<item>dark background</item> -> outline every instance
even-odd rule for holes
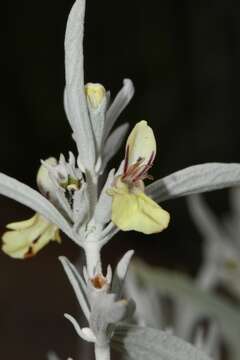
[[[132,125],[145,118],[154,128],[159,147],[156,163],[151,172],[155,178],[194,164],[213,161],[226,162],[238,162],[240,158],[239,134],[240,32],[240,7],[238,1],[225,0],[191,1],[128,1],[101,1],[87,0],[85,48],[85,81],[100,82],[115,95],[122,85],[122,79],[129,76],[137,87],[135,97],[118,122],[129,120]],[[64,83],[64,59],[63,44],[66,20],[73,0],[21,0],[1,3],[2,24],[1,49],[1,121],[0,144],[0,170],[34,187],[40,159],[74,150],[70,129],[65,116],[62,103]],[[64,312],[77,313],[76,300],[57,259],[63,253],[74,261],[78,258],[79,250],[70,240],[65,239],[62,245],[52,243],[34,258],[27,261],[16,261],[0,253],[0,336],[1,340],[0,357],[6,359],[42,360],[49,349],[55,349],[63,359],[77,351],[77,337],[71,326],[63,317]],[[114,264],[127,249],[135,247],[137,256],[152,264],[181,270],[195,275],[201,260],[201,240],[190,219],[184,198],[163,204],[172,216],[171,227],[161,234],[147,237],[137,233],[121,233],[112,240],[104,251],[104,262]],[[6,223],[32,216],[32,211],[1,196],[0,207],[0,229],[2,233]],[[225,211],[228,207],[226,190],[209,195],[209,200],[218,212]]]

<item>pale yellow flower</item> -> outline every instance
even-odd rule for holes
[[[133,129],[128,138],[126,146],[125,159],[123,174],[116,178],[112,188],[108,190],[108,194],[112,197],[112,222],[119,228],[124,231],[133,230],[148,234],[157,233],[162,231],[168,226],[170,218],[169,213],[160,207],[160,206],[144,193],[144,185],[143,180],[147,178],[152,178],[147,174],[152,165],[156,154],[156,141],[152,129],[148,126],[146,121],[141,121]]]
[[[7,228],[11,230],[6,232],[2,235],[3,245],[2,250],[8,255],[14,258],[22,259],[34,256],[37,253],[46,245],[52,240],[55,241],[60,242],[61,240],[58,227],[52,224],[42,216],[39,214],[35,214],[33,217],[27,220],[13,223],[7,225]]]
[[[22,259],[34,256],[37,253],[52,240],[59,242],[61,241],[59,228],[50,222],[44,217],[37,212],[33,217],[27,220],[11,223],[6,226],[10,231],[5,232],[2,237],[3,244],[2,249],[6,254],[14,258]],[[49,197],[54,186],[48,174],[47,166],[41,165],[37,174],[37,182],[39,189],[44,196]],[[45,163],[52,166],[57,166],[57,160],[54,158],[48,158]]]

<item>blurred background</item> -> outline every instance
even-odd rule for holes
[[[186,1],[169,0],[165,1],[101,1],[87,0],[85,36],[85,82],[101,82],[114,96],[121,87],[123,78],[132,78],[136,88],[135,97],[117,122],[128,121],[133,125],[143,119],[148,120],[155,132],[159,147],[156,161],[151,173],[156,178],[194,164],[214,161],[221,162],[240,162],[239,130],[240,36],[240,8],[238,2],[232,0]],[[23,0],[5,2],[1,5],[3,18],[1,45],[1,120],[0,143],[0,170],[34,187],[39,160],[62,153],[66,155],[69,150],[76,151],[63,107],[64,69],[64,54],[63,45],[66,20],[73,2],[69,0],[35,1]],[[62,246],[52,242],[34,258],[26,261],[13,260],[0,252],[0,332],[1,344],[0,357],[7,359],[42,360],[49,349],[55,349],[63,360],[78,351],[77,337],[70,324],[63,317],[64,311],[75,315],[78,310],[74,296],[57,258],[62,253],[74,261],[79,257],[79,249],[65,237]],[[130,248],[136,249],[136,255],[151,264],[181,270],[194,276],[201,261],[201,239],[190,219],[185,199],[177,199],[163,204],[172,216],[171,226],[161,234],[146,237],[138,233],[119,233],[103,251],[105,265],[109,262],[114,265],[123,253]],[[32,211],[8,199],[0,197],[0,229],[2,234],[7,223],[32,216]],[[209,204],[220,214],[228,209],[228,191],[219,191],[208,195]],[[123,148],[112,164],[118,163],[123,156]]]

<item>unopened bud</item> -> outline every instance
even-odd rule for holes
[[[104,87],[100,84],[96,83],[89,83],[85,85],[85,92],[88,100],[92,108],[97,109],[101,104],[103,100],[106,96],[106,91]]]
[[[37,184],[40,191],[46,196],[54,189],[54,186],[52,181],[49,175],[49,171],[47,167],[47,165],[52,166],[57,166],[57,161],[54,157],[50,157],[44,161],[46,165],[42,164],[39,169],[37,175]]]

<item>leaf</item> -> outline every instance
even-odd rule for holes
[[[96,222],[97,223],[101,224],[105,224],[109,222],[111,218],[112,198],[107,194],[107,190],[111,187],[114,180],[115,174],[115,169],[112,169],[109,173],[106,181],[101,191],[94,213],[94,218]]]
[[[62,256],[59,259],[62,265],[70,283],[73,289],[78,300],[80,306],[87,320],[90,316],[90,308],[88,300],[87,288],[85,283],[81,276],[78,272],[76,268],[74,266],[66,257]]]
[[[69,224],[59,211],[43,196],[40,193],[15,179],[8,176],[4,174],[0,173],[0,194],[1,194],[19,202],[29,207],[42,215],[46,218],[52,223],[56,225],[72,239],[72,234],[71,227]]]
[[[86,169],[93,166],[95,161],[95,148],[93,132],[91,126],[91,122],[89,118],[84,86],[83,50],[84,17],[85,13],[85,0],[76,0],[72,8],[68,19],[65,40],[65,59],[66,81],[66,86],[64,98],[65,109],[71,126],[73,130],[73,136],[78,148],[79,154],[81,154],[81,161]]]
[[[231,360],[239,360],[240,346],[239,338],[240,330],[240,308],[235,306],[228,301],[220,298],[215,294],[202,290],[195,285],[191,279],[183,275],[165,270],[152,268],[141,262],[137,262],[134,266],[134,270],[140,278],[143,281],[150,286],[150,284],[163,295],[167,295],[184,302],[192,306],[203,315],[217,320],[220,326],[221,333],[225,336],[225,339],[231,348],[232,355]]]
[[[115,129],[108,137],[104,146],[103,153],[103,158],[102,171],[104,170],[107,164],[116,153],[118,152],[122,145],[127,132],[129,128],[129,124],[128,123],[124,123]]]
[[[132,98],[134,94],[134,86],[131,80],[129,79],[124,79],[122,88],[117,95],[114,100],[107,112],[105,130],[105,136],[107,137],[114,125],[119,116],[128,104]]]
[[[115,331],[112,342],[112,346],[132,360],[210,360],[210,358],[204,353],[183,340],[172,335],[166,331],[165,332],[147,327],[141,327],[130,325],[119,325]]]
[[[192,194],[205,192],[240,185],[240,164],[207,163],[205,164],[195,165],[176,172],[168,176],[154,182],[146,188],[147,194],[153,198],[157,202],[161,202],[169,199]]]
[[[126,252],[117,265],[116,269],[114,273],[112,284],[112,292],[118,295],[118,297],[120,297],[122,290],[123,284],[125,280],[130,262],[134,254],[134,250],[130,250]]]

